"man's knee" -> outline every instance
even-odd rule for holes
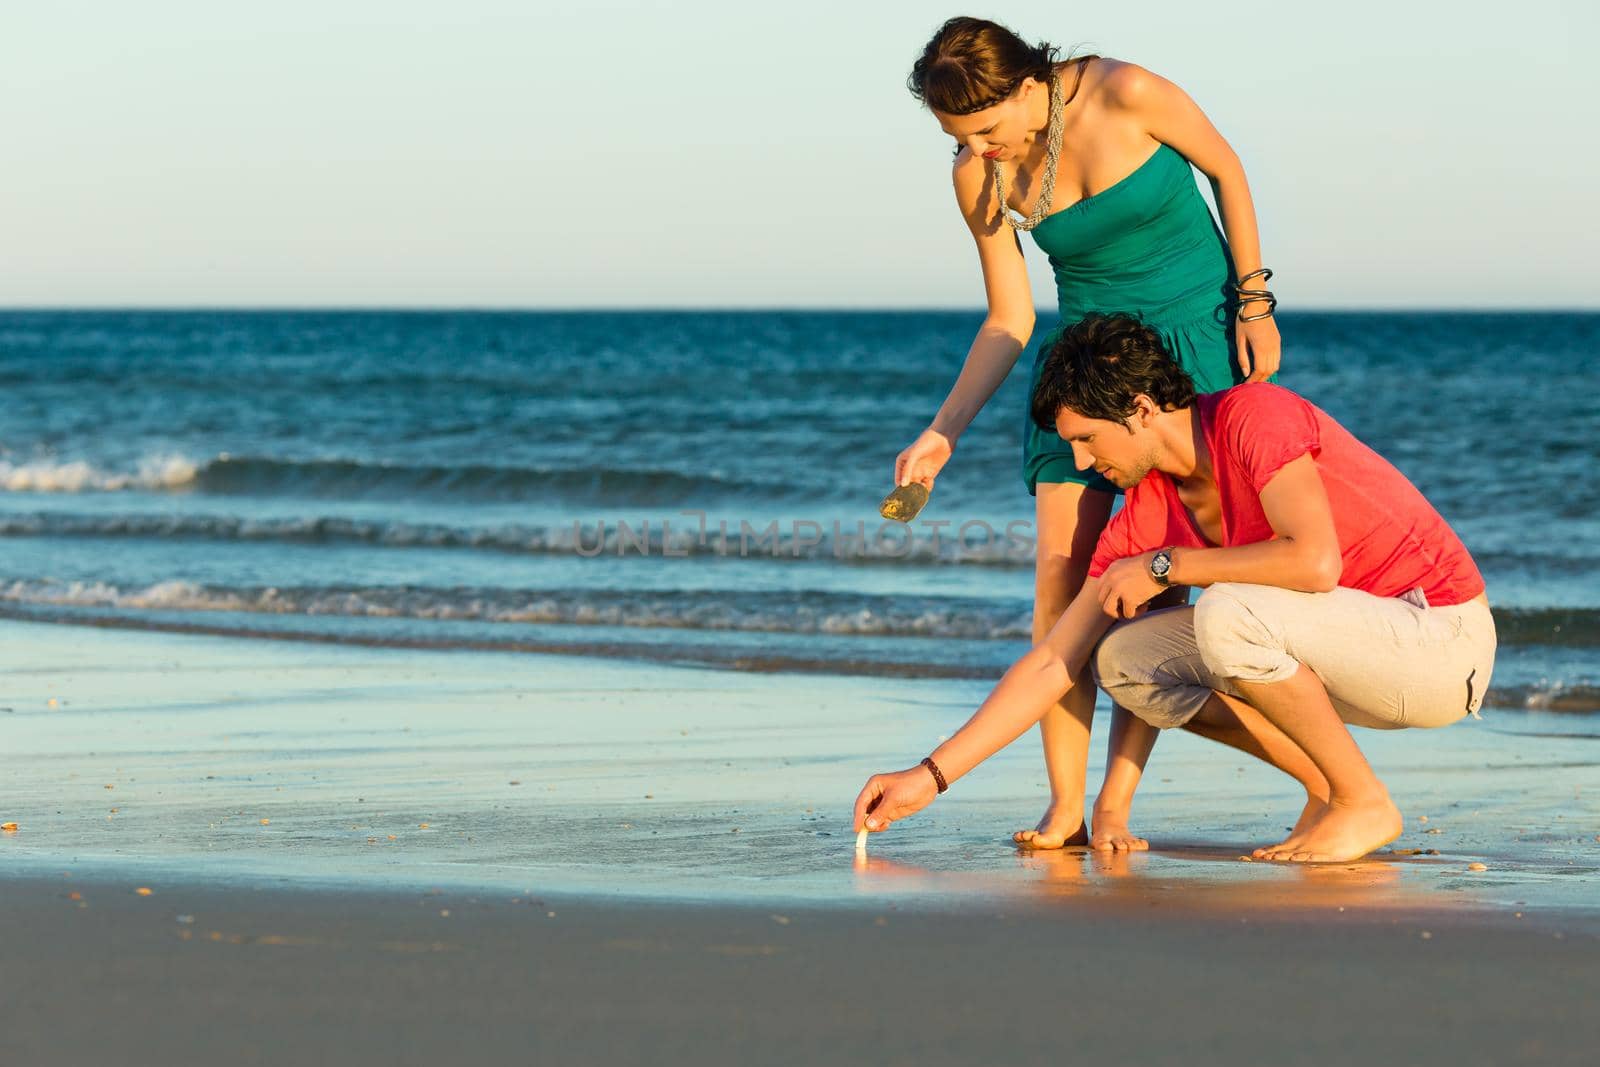
[[[1206,589],[1195,604],[1194,619],[1196,645],[1206,668],[1221,678],[1263,682],[1279,681],[1291,675],[1298,666],[1288,655],[1282,629],[1273,617],[1271,588],[1235,583],[1218,583]]]
[[[1117,624],[1103,638],[1091,659],[1092,672],[1097,685],[1118,705],[1149,724],[1161,728],[1180,726],[1197,710],[1195,688],[1170,675],[1166,668],[1172,661],[1174,650],[1168,641],[1160,640],[1160,624],[1148,625],[1141,619]]]
[[[1097,645],[1091,658],[1092,674],[1097,685],[1109,693],[1116,687],[1150,681],[1153,666],[1143,661],[1148,658],[1149,644],[1139,639],[1137,621],[1115,624]]]

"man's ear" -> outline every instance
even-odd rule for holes
[[[1141,429],[1150,427],[1153,423],[1156,415],[1160,413],[1160,407],[1146,394],[1137,394],[1134,399],[1135,409],[1131,417],[1134,423]]]

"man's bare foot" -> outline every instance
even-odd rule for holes
[[[1322,814],[1328,806],[1327,798],[1308,794],[1308,799],[1299,817],[1290,832],[1292,838],[1305,833]]]
[[[1295,834],[1282,844],[1261,851],[1260,859],[1299,862],[1340,862],[1358,859],[1398,838],[1404,830],[1403,816],[1385,793],[1366,800],[1353,802],[1335,798],[1303,833]]]
[[[1253,850],[1252,857],[1258,859],[1274,858],[1268,854],[1282,852],[1291,854],[1298,850],[1303,837],[1327,809],[1328,804],[1326,799],[1309,793],[1305,807],[1285,840],[1276,845],[1263,847]]]
[[[1081,846],[1088,843],[1088,831],[1081,814],[1058,809],[1053,803],[1047,809],[1035,829],[1017,831],[1013,836],[1014,842],[1023,850],[1052,850],[1070,846]]]
[[[1131,852],[1148,850],[1148,841],[1132,834],[1128,829],[1125,817],[1096,814],[1093,821],[1093,831],[1090,841],[1090,847],[1097,851]]]

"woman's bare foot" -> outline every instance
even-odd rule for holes
[[[1342,862],[1360,858],[1398,838],[1404,830],[1403,817],[1385,792],[1366,799],[1352,802],[1333,797],[1325,809],[1303,833],[1294,834],[1282,844],[1260,851],[1263,859],[1296,862]]]
[[[1088,832],[1081,814],[1058,808],[1053,802],[1047,809],[1035,829],[1017,831],[1013,836],[1014,842],[1021,848],[1027,850],[1052,850],[1070,846],[1081,846],[1088,843]]]
[[[1148,850],[1148,841],[1134,835],[1128,830],[1126,817],[1096,813],[1093,820],[1093,832],[1090,842],[1090,847],[1097,851],[1127,852]]]

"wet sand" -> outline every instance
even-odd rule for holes
[[[1123,858],[1015,852],[1008,833],[1036,817],[1046,795],[1036,744],[1025,739],[854,859],[848,807],[866,774],[910,764],[969,714],[985,685],[741,674],[564,658],[355,649],[5,623],[1,819],[19,826],[1,837],[0,987],[10,1020],[0,1031],[0,1063],[72,1063],[797,1062],[984,1063],[1104,1056],[1111,1062],[1352,1062],[1378,1055],[1405,1063],[1586,1062],[1600,1033],[1591,1007],[1600,988],[1600,729],[1578,716],[1497,713],[1441,731],[1358,734],[1408,818],[1400,853],[1312,869],[1237,861],[1299,809],[1291,788],[1273,773],[1187,735],[1162,738],[1134,814],[1153,852]]]
[[[1143,914],[1099,911],[1088,903],[954,911],[697,906],[443,892],[428,894],[168,887],[137,897],[130,884],[56,880],[7,883],[0,986],[9,1019],[0,1034],[0,1059],[15,1064],[453,1064],[457,1063],[636,1064],[880,1063],[1407,1064],[1590,1063],[1599,1032],[1600,944],[1593,935],[1451,917],[1194,918],[1151,899]]]

